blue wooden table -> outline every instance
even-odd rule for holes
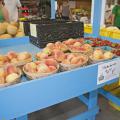
[[[117,80],[117,78],[108,82],[106,82],[103,84],[97,85],[97,80],[98,64],[93,64],[95,65],[91,65],[84,67],[75,69],[75,70],[64,72],[58,73],[45,78],[30,81],[25,77],[22,78],[21,83],[11,86],[4,88],[0,88],[0,120],[7,120],[11,119],[16,118],[19,120],[26,120],[27,118],[27,114],[36,111],[65,101],[73,98],[78,97],[87,105],[88,109],[89,110],[84,113],[82,113],[82,114],[70,119],[71,120],[78,120],[87,119],[94,120],[96,115],[97,114],[99,109],[97,103],[97,89],[100,88],[106,84],[108,84]],[[40,52],[40,49],[31,44],[28,37],[23,38],[7,40],[1,40],[0,43],[0,54],[4,54],[11,50],[18,51],[16,52],[25,51],[31,52],[34,56],[39,50]],[[89,97],[87,98],[83,95],[87,93],[89,93]]]

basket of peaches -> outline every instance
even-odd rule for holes
[[[74,40],[76,39],[70,39],[66,41],[64,41],[64,45],[65,43],[69,48],[70,51],[76,53],[80,53],[88,55],[91,54],[91,53],[93,50],[92,46],[89,44],[84,43],[84,38],[82,38],[78,39]]]
[[[44,59],[46,60],[32,62],[28,63],[25,65],[24,64],[23,71],[29,79],[33,79],[42,78],[53,74],[57,73],[59,69],[59,64],[55,61],[57,60],[51,59]]]
[[[66,71],[76,68],[81,67],[87,65],[88,61],[88,57],[86,55],[79,53],[66,53],[64,59],[61,61],[60,66],[60,67],[62,71]]]
[[[109,60],[115,57],[115,55],[111,52],[113,51],[106,51],[100,48],[96,48],[90,56],[90,63],[96,63],[104,61]]]
[[[2,68],[0,68],[0,88],[3,87],[4,87],[15,84],[20,82],[20,79],[22,74],[20,69],[12,65],[7,65],[6,67]]]
[[[32,61],[32,57],[30,53],[26,52],[17,53],[13,51],[11,51],[6,54],[8,55],[0,55],[0,67],[3,67],[7,65],[8,64],[12,64],[16,66],[21,66],[27,63]]]

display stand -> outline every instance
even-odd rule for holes
[[[96,114],[97,114],[99,110],[97,102],[98,101],[97,94],[98,96],[98,92],[97,90],[105,85],[110,83],[116,81],[118,78],[110,80],[100,84],[97,83],[98,72],[98,68],[99,64],[96,64],[92,65],[80,68],[74,70],[56,74],[48,77],[31,81],[29,81],[25,78],[23,76],[22,80],[25,81],[15,85],[4,88],[0,88],[0,120],[8,120],[16,118],[16,120],[26,120],[28,119],[27,114],[28,114],[35,111],[40,110],[65,101],[73,98],[78,97],[81,101],[87,105],[88,109],[89,110],[77,116],[69,119],[70,120],[84,120],[86,119],[91,120],[95,120]],[[3,54],[10,50],[21,51],[28,51],[34,54],[39,51],[39,48],[38,48],[33,45],[29,43],[29,38],[25,37],[20,39],[2,40],[0,42],[0,46]],[[93,34],[96,38],[98,36],[98,32],[100,27],[100,19],[102,0],[95,0],[94,3],[94,11]],[[52,12],[51,19],[55,18],[55,8],[54,4],[55,0],[51,0],[52,8]],[[89,93],[89,97],[87,98],[83,95],[87,93]],[[14,44],[14,46],[10,45]]]

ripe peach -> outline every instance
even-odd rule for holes
[[[73,46],[77,47],[81,47],[79,46],[83,45],[79,42],[75,42],[73,45]]]
[[[56,70],[56,67],[54,66],[49,66],[49,69],[51,72]]]
[[[45,64],[48,66],[56,66],[57,64],[57,62],[53,59],[47,59],[46,61],[45,59]]]
[[[19,53],[17,57],[19,61],[20,59],[21,61],[24,60],[28,59],[30,56],[31,55],[27,52],[21,52],[23,53]]]
[[[7,55],[10,60],[17,57],[17,53],[13,51],[10,51],[10,53],[9,51]]]
[[[54,44],[52,43],[48,43],[46,47],[51,48],[49,49],[53,49],[54,48]]]
[[[80,61],[80,57],[76,57],[71,59],[71,64],[76,64]]]
[[[5,77],[5,70],[2,68],[0,68],[0,78],[3,77]]]
[[[12,73],[17,73],[17,68],[16,67],[12,65],[8,65],[5,71],[6,71],[7,76],[8,75]]]
[[[37,65],[37,71],[41,73],[46,73],[50,72],[49,68],[45,63],[41,63],[38,67]]]
[[[0,77],[0,84],[4,84],[5,82],[5,78],[4,77]]]
[[[19,77],[18,74],[14,73],[9,74],[6,78],[6,82],[8,83],[15,82],[18,77]]]

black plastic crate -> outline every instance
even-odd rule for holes
[[[31,22],[33,24],[52,24],[57,22],[58,23],[62,23],[67,21],[61,20],[56,20],[52,19],[54,20],[47,19],[43,19],[39,20],[35,19],[31,19],[29,20],[21,21],[23,22],[24,30],[25,35],[28,36],[30,35],[30,26]]]
[[[38,47],[42,48],[46,46],[46,44],[52,42],[52,43],[58,41],[62,41],[66,40],[70,38],[77,38],[84,37],[84,24],[81,22],[66,22],[60,21],[58,22],[54,21],[54,22],[52,21],[51,23],[47,24],[41,24],[37,25],[39,24],[36,25],[37,37],[35,36],[30,36],[30,40],[32,44],[36,45]]]
[[[42,41],[38,38],[34,37],[31,36],[30,38],[30,42],[34,45],[40,48],[44,48],[48,43],[54,43],[58,41],[52,41],[52,40],[48,42],[49,41]],[[58,40],[62,42],[63,41],[65,40]]]

